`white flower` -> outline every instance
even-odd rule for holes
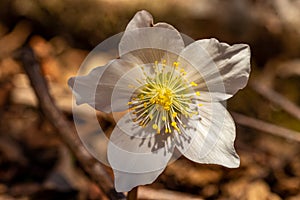
[[[224,102],[247,84],[250,71],[250,50],[248,45],[240,44],[231,46],[214,39],[199,40],[185,46],[182,36],[173,26],[165,23],[153,24],[152,17],[147,11],[139,11],[129,23],[119,44],[119,59],[112,60],[106,66],[95,68],[86,76],[80,76],[69,79],[69,84],[72,88],[78,104],[86,103],[98,110],[105,112],[129,111],[118,122],[111,135],[107,154],[109,162],[114,171],[116,191],[130,191],[134,186],[152,183],[162,172],[169,162],[179,156],[178,152],[194,162],[218,164],[231,168],[238,167],[240,162],[233,145],[235,137],[235,125],[230,115],[224,106]]]

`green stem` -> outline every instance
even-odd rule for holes
[[[128,192],[127,196],[127,200],[137,200],[137,195],[138,187],[133,188],[131,191]]]

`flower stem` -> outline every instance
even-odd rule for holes
[[[133,188],[131,191],[128,192],[127,196],[127,200],[137,200],[137,195],[138,187]]]

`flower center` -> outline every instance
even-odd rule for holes
[[[168,88],[156,88],[155,95],[151,98],[150,103],[153,104],[157,104],[161,106],[164,109],[168,111],[169,111],[171,106],[172,106],[173,99],[173,95],[172,91]]]
[[[141,80],[138,80],[143,86],[137,89],[137,91],[128,103],[132,112],[136,117],[134,121],[138,122],[140,126],[145,127],[151,123],[153,129],[160,133],[163,128],[165,133],[170,133],[175,130],[180,133],[182,127],[186,125],[182,122],[181,117],[190,117],[199,113],[191,106],[193,103],[193,96],[198,96],[200,95],[199,91],[195,92],[190,88],[198,85],[191,81],[190,86],[183,77],[187,74],[184,69],[178,67],[179,63],[174,62],[172,67],[166,68],[166,61],[164,61],[160,64],[156,61],[153,67],[154,72],[152,76],[148,75],[143,68],[145,79]]]

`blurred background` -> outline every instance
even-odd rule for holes
[[[291,137],[280,128],[285,128],[300,132],[300,117],[299,113],[300,93],[300,0],[192,0],[178,1],[168,0],[162,1],[150,0],[53,0],[49,1],[37,0],[0,0],[0,200],[23,199],[106,199],[101,191],[85,175],[74,158],[56,135],[55,130],[43,116],[38,106],[36,98],[21,64],[14,59],[15,51],[26,45],[32,48],[44,74],[56,103],[72,123],[72,95],[66,84],[69,77],[74,76],[87,54],[99,43],[107,38],[124,30],[127,24],[137,11],[144,9],[152,13],[155,22],[163,21],[172,24],[181,32],[195,39],[214,38],[230,44],[239,43],[246,43],[250,45],[252,54],[252,72],[248,86],[228,102],[228,110],[275,125],[268,133],[254,129],[256,122],[237,119],[237,139],[235,144],[237,151],[241,158],[241,166],[237,169],[227,169],[219,166],[195,164],[183,158],[168,166],[164,173],[151,185],[146,187],[159,191],[169,191],[196,199],[218,199],[277,200],[282,199],[295,200],[300,199],[300,151],[299,136]],[[140,198],[147,199],[148,194],[144,192]],[[280,132],[282,136],[274,136],[273,132]],[[267,93],[261,87],[267,88]],[[155,199],[161,199],[158,195]]]

